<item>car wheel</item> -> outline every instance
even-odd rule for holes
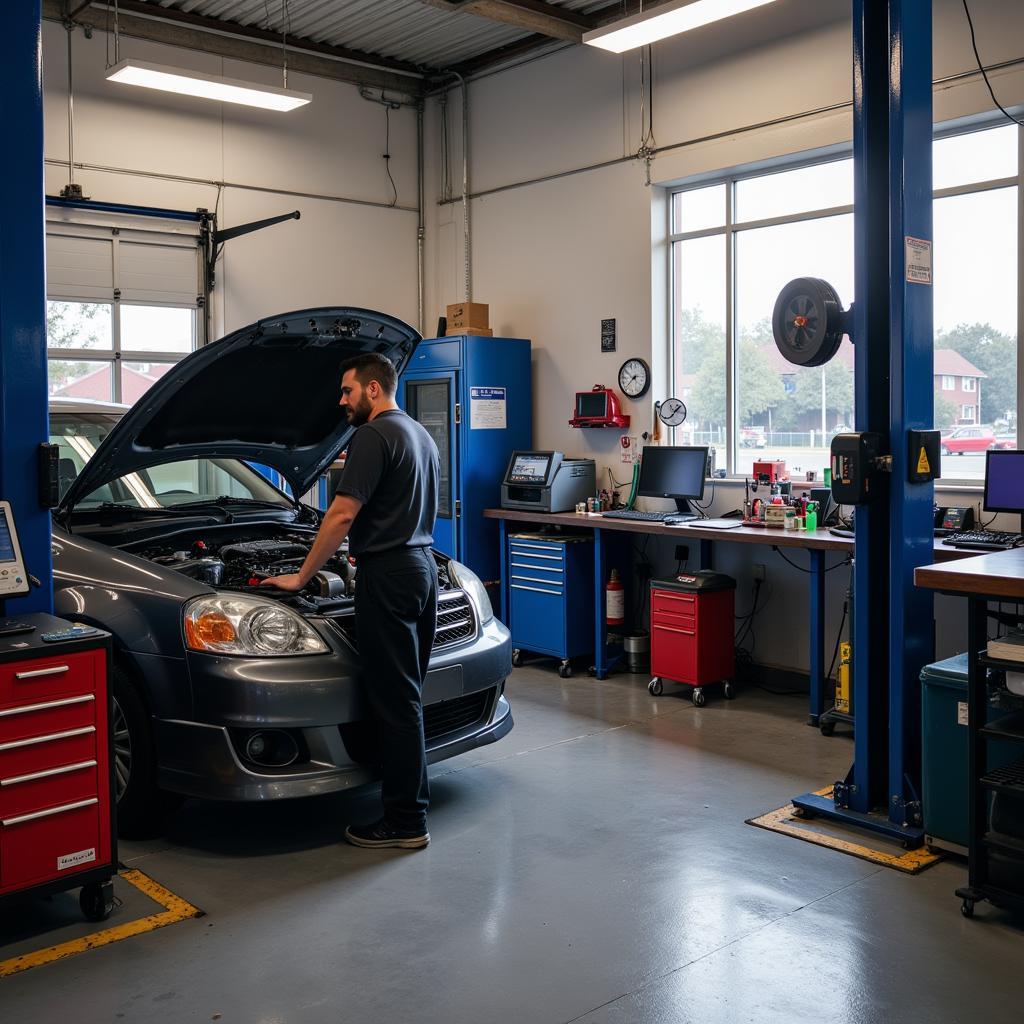
[[[147,838],[159,833],[162,816],[180,800],[173,795],[161,792],[156,785],[156,757],[150,717],[140,694],[127,675],[115,666],[112,677],[113,701],[112,729],[114,753],[112,766],[117,804],[118,833],[127,838]]]
[[[949,456],[951,454],[949,448],[944,445],[943,444],[940,448],[941,455],[945,456]]]

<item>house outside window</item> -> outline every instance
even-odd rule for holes
[[[975,422],[975,406],[966,404],[962,406],[962,418],[964,422],[972,423]]]
[[[942,375],[942,391],[952,391],[956,389],[956,377],[949,375]]]
[[[962,380],[962,392],[976,392],[977,379],[973,377],[964,377]]]

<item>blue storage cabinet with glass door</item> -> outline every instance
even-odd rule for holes
[[[565,678],[571,675],[571,658],[594,653],[594,541],[593,534],[557,536],[543,533],[518,533],[509,535],[507,543],[507,576],[509,588],[509,623],[513,648],[513,665],[521,665],[523,650],[560,659],[559,675]]]
[[[452,336],[421,341],[399,382],[398,399],[400,406],[428,430],[438,447],[441,459],[439,506],[434,533],[434,547],[469,566],[486,584],[499,580],[501,558],[498,522],[482,518],[484,509],[500,505],[500,485],[512,450],[532,448],[531,342],[527,339]]]

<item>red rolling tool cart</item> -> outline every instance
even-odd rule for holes
[[[662,694],[664,678],[692,686],[692,701],[698,707],[706,703],[704,685],[721,682],[726,700],[733,698],[735,607],[735,580],[723,574],[709,571],[679,574],[671,581],[651,581],[651,633],[650,652],[652,676],[648,689],[652,695]]]
[[[72,623],[42,613],[0,622],[0,896],[0,913],[15,901],[81,887],[80,906],[88,920],[105,920],[114,905],[112,880],[116,867],[110,692],[108,688],[109,633],[73,630]]]

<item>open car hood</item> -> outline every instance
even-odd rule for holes
[[[341,364],[354,355],[375,351],[389,358],[401,374],[422,337],[413,327],[384,313],[352,307],[324,307],[264,318],[188,355],[168,372],[119,420],[84,467],[59,504],[60,511],[69,512],[84,496],[124,474],[157,465],[196,458],[236,458],[272,467],[290,484],[296,499],[307,491],[346,445],[354,431],[339,407]]]

